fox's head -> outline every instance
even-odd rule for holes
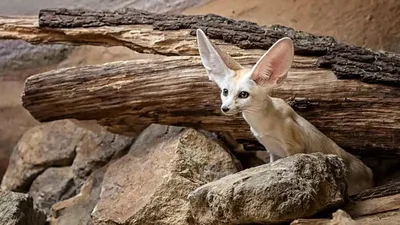
[[[236,114],[243,111],[253,111],[259,109],[267,104],[268,94],[270,90],[279,86],[285,81],[293,60],[294,54],[293,41],[289,38],[283,38],[277,41],[258,61],[252,68],[244,68],[226,53],[222,51],[210,41],[201,29],[197,29],[197,41],[202,63],[206,70],[210,80],[212,80],[218,85],[221,90],[221,94],[222,104],[221,108],[222,112],[229,115]]]

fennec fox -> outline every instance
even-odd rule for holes
[[[258,61],[252,68],[244,68],[230,56],[222,51],[208,39],[202,30],[197,29],[197,43],[202,63],[206,70],[210,80],[214,81],[221,90],[222,112],[227,115],[234,115],[241,112],[244,118],[250,126],[251,131],[258,140],[270,152],[270,161],[300,153],[322,152],[326,154],[334,154],[340,156],[344,161],[347,167],[348,192],[351,196],[374,186],[372,171],[359,159],[345,151],[306,120],[299,115],[282,99],[270,97],[269,92],[283,83],[286,78],[294,57],[293,41],[289,38],[283,38],[277,41]]]

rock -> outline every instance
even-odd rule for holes
[[[333,217],[331,221],[330,225],[356,225],[360,224],[351,218],[351,216],[344,211],[339,209],[334,214],[333,212]]]
[[[190,192],[202,185],[238,171],[235,161],[230,154],[215,142],[209,139],[204,135],[192,129],[186,129],[175,127],[156,125],[151,125],[138,137],[128,154],[111,164],[104,177],[100,200],[92,214],[94,224],[128,224],[132,225],[139,224],[150,224],[169,225],[190,224],[191,218],[187,196]]]
[[[55,44],[50,45],[46,44],[42,44],[34,45],[21,40],[0,40],[0,72],[1,70],[0,77],[4,73],[8,71],[12,71],[31,68],[36,67],[42,67],[50,65],[54,65],[60,62],[66,58],[70,53],[72,51],[73,47],[67,45]]]
[[[351,216],[344,211],[340,209],[333,213],[333,217],[331,220],[327,219],[298,219],[289,224],[291,225],[360,225],[362,224],[352,219]]]
[[[5,191],[0,191],[0,224],[5,225],[44,225],[46,221],[46,216],[42,213],[35,210],[33,208],[32,198],[25,194],[11,192]]]
[[[52,205],[60,201],[71,197],[76,194],[76,190],[74,187],[73,173],[71,167],[63,167],[59,168],[49,168],[36,178],[29,190],[29,195],[33,197],[35,208],[40,210],[44,212],[48,217],[50,214],[50,209]]]
[[[76,155],[76,146],[82,138],[85,131],[81,129],[71,122],[66,120],[42,124],[29,129],[22,137],[17,144],[13,151],[10,159],[9,166],[2,180],[1,189],[20,192],[27,192],[32,182],[38,175],[51,166],[59,166],[59,167],[71,165]]]
[[[108,164],[107,165],[93,172],[88,178],[86,182],[82,187],[79,195],[63,201],[56,203],[52,208],[52,216],[50,219],[52,225],[68,225],[72,224],[77,225],[85,225],[90,224],[91,218],[91,214],[100,197],[100,193],[104,175],[106,170],[107,170]]]
[[[133,138],[109,133],[103,127],[96,130],[89,130],[81,127],[69,120],[61,120],[39,125],[27,131],[20,140],[12,153],[9,166],[3,179],[1,186],[2,190],[8,190],[22,192],[27,192],[35,179],[48,168],[53,167],[59,167],[72,166],[76,187],[76,191],[80,187],[88,176],[95,170],[102,167],[114,157],[119,154],[127,150],[133,142]]]
[[[324,155],[320,153],[312,154],[298,154],[267,164],[244,170],[238,173],[227,176],[221,179],[207,184],[198,188],[189,195],[190,206],[194,219],[200,224],[225,224],[274,223],[287,222],[297,218],[307,217],[324,210],[344,204],[347,197],[347,188],[346,175],[347,171],[343,162],[339,157],[332,155]]]
[[[85,129],[84,135],[76,149],[77,154],[72,165],[73,171],[76,177],[75,182],[81,186],[92,172],[104,166],[113,158],[126,153],[129,149],[133,142],[133,138],[121,135],[117,135],[106,131],[106,128],[98,126],[98,129],[93,129],[89,130]]]

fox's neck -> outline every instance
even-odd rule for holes
[[[272,128],[272,126],[276,126],[276,124],[281,120],[276,120],[279,114],[275,106],[271,97],[267,96],[259,99],[255,99],[256,104],[253,104],[253,106],[247,109],[242,112],[243,117],[253,130],[258,131],[262,130],[269,129],[273,132],[270,128]]]

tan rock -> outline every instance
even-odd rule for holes
[[[67,120],[63,120],[42,124],[29,129],[21,138],[13,151],[8,168],[2,180],[1,189],[22,192],[27,192],[31,184],[36,177],[46,169],[52,166],[67,166],[72,164],[76,154],[76,147],[83,136],[85,130],[77,128],[77,126]]]
[[[288,222],[297,218],[308,217],[325,209],[342,205],[345,201],[347,190],[346,176],[347,171],[343,162],[339,157],[320,153],[312,154],[299,154],[279,160],[273,163],[247,169],[207,184],[198,188],[189,195],[190,206],[195,220],[201,225],[214,224],[228,224],[273,223]]]
[[[208,139],[202,134],[192,129],[186,129],[157,125],[150,125],[138,138],[127,155],[113,163],[108,169],[104,178],[100,200],[92,214],[95,224],[161,224],[169,225],[190,224],[191,217],[187,195],[196,188],[202,185],[238,171],[235,161],[230,154],[215,142]]]
[[[61,120],[39,125],[28,130],[19,141],[12,154],[9,166],[3,179],[1,186],[2,190],[9,190],[23,192],[27,192],[35,179],[48,168],[53,167],[59,167],[72,166],[75,181],[78,189],[90,174],[95,170],[107,164],[112,158],[128,149],[133,142],[133,138],[114,134],[108,132],[103,128],[89,130],[81,127],[69,120]]]
[[[83,137],[80,141],[76,149],[76,156],[72,165],[73,172],[76,177],[75,181],[79,186],[86,181],[87,177],[94,171],[102,167],[107,164],[110,160],[116,157],[120,157],[121,154],[126,154],[133,142],[133,137],[129,137],[121,135],[117,135],[106,131],[106,128],[98,126],[98,129],[86,129]]]

